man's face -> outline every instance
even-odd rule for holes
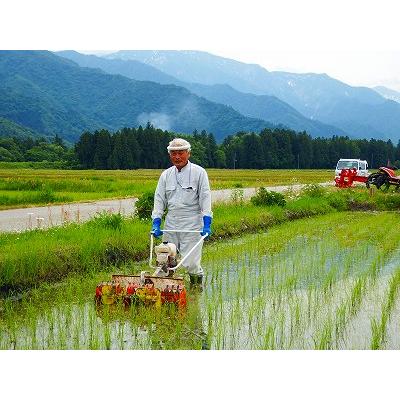
[[[187,163],[190,157],[190,151],[188,150],[171,150],[169,154],[171,162],[172,162],[175,167],[179,170],[184,167]]]

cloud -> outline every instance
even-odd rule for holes
[[[137,121],[140,125],[144,126],[149,122],[155,127],[164,130],[171,130],[171,118],[168,114],[153,112],[149,113],[142,113],[137,117]]]

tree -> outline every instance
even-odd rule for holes
[[[226,168],[226,157],[224,151],[220,148],[216,151],[215,156],[216,163],[215,167],[218,168]]]
[[[207,147],[206,147],[208,162],[208,168],[212,168],[216,167],[216,153],[218,148],[214,135],[210,132],[207,136]]]
[[[123,161],[122,161],[124,149],[122,141],[122,138],[120,134],[117,133],[112,136],[112,150],[107,163],[109,169],[123,169],[122,167]]]
[[[104,129],[100,131],[96,131],[94,135],[95,147],[95,151],[93,161],[93,165],[95,169],[108,169],[108,160],[110,156],[112,148],[111,147],[111,136],[108,131]]]
[[[206,158],[206,150],[204,146],[200,141],[192,140],[191,145],[191,155],[190,159],[193,163],[198,164],[204,167],[205,167],[204,161]]]
[[[295,160],[295,168],[311,168],[313,161],[313,155],[312,140],[310,136],[306,132],[302,132],[301,134],[295,135],[292,142],[293,144],[293,153]]]
[[[240,151],[240,158],[241,162],[240,167],[242,168],[259,169],[263,169],[265,165],[265,159],[262,146],[260,137],[254,133],[246,134],[242,139],[242,143]]]
[[[277,168],[279,164],[278,155],[278,144],[275,135],[273,135],[271,130],[266,129],[260,133],[260,137],[261,141],[261,145],[263,149],[265,160],[264,168],[271,168],[269,169]]]
[[[62,138],[56,134],[54,138],[52,139],[51,143],[52,143],[61,147],[65,149],[66,149],[66,147],[64,142]]]
[[[1,146],[0,147],[0,161],[7,161],[5,162],[17,161],[14,155],[7,149]]]
[[[278,163],[277,168],[293,168],[295,167],[291,138],[289,132],[281,129],[273,131],[273,135],[275,136],[277,143],[277,157]]]
[[[75,152],[79,161],[83,168],[87,169],[88,168],[94,168],[94,157],[95,143],[95,139],[94,135],[89,132],[84,132],[80,137],[79,141],[75,145]]]
[[[42,143],[33,147],[26,152],[25,157],[26,161],[59,161],[64,159],[65,151],[62,147],[54,144]]]
[[[23,156],[20,147],[19,143],[13,138],[0,138],[0,148],[4,149],[2,152],[2,161],[23,161]]]
[[[240,161],[239,157],[240,157],[241,142],[242,142],[241,136],[237,135],[234,136],[230,135],[224,139],[221,148],[224,152],[226,156],[226,162],[227,168],[234,169],[239,168]]]
[[[324,138],[317,138],[312,141],[312,150],[313,154],[312,157],[312,161],[311,168],[333,168],[334,166],[330,159],[329,148],[329,143],[328,139]]]

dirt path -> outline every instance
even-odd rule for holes
[[[0,232],[19,232],[30,229],[41,228],[45,228],[60,225],[69,222],[82,222],[91,218],[97,213],[105,211],[112,213],[120,213],[124,215],[131,215],[134,210],[134,204],[138,198],[127,198],[125,199],[112,199],[101,201],[87,202],[53,206],[24,208],[0,211]],[[236,194],[243,195],[243,199],[248,199],[255,194],[257,188],[245,188],[241,189],[232,189],[216,190],[212,191],[212,203],[229,200]],[[266,189],[278,192],[285,192],[289,187],[296,191],[305,185],[290,185],[288,186],[279,186],[269,187]],[[333,184],[329,182],[320,185],[327,186]]]

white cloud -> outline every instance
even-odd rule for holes
[[[148,122],[150,122],[155,128],[159,128],[163,130],[171,130],[171,119],[169,115],[162,113],[152,112],[150,113],[141,113],[137,118],[137,123],[143,127],[145,127]]]

